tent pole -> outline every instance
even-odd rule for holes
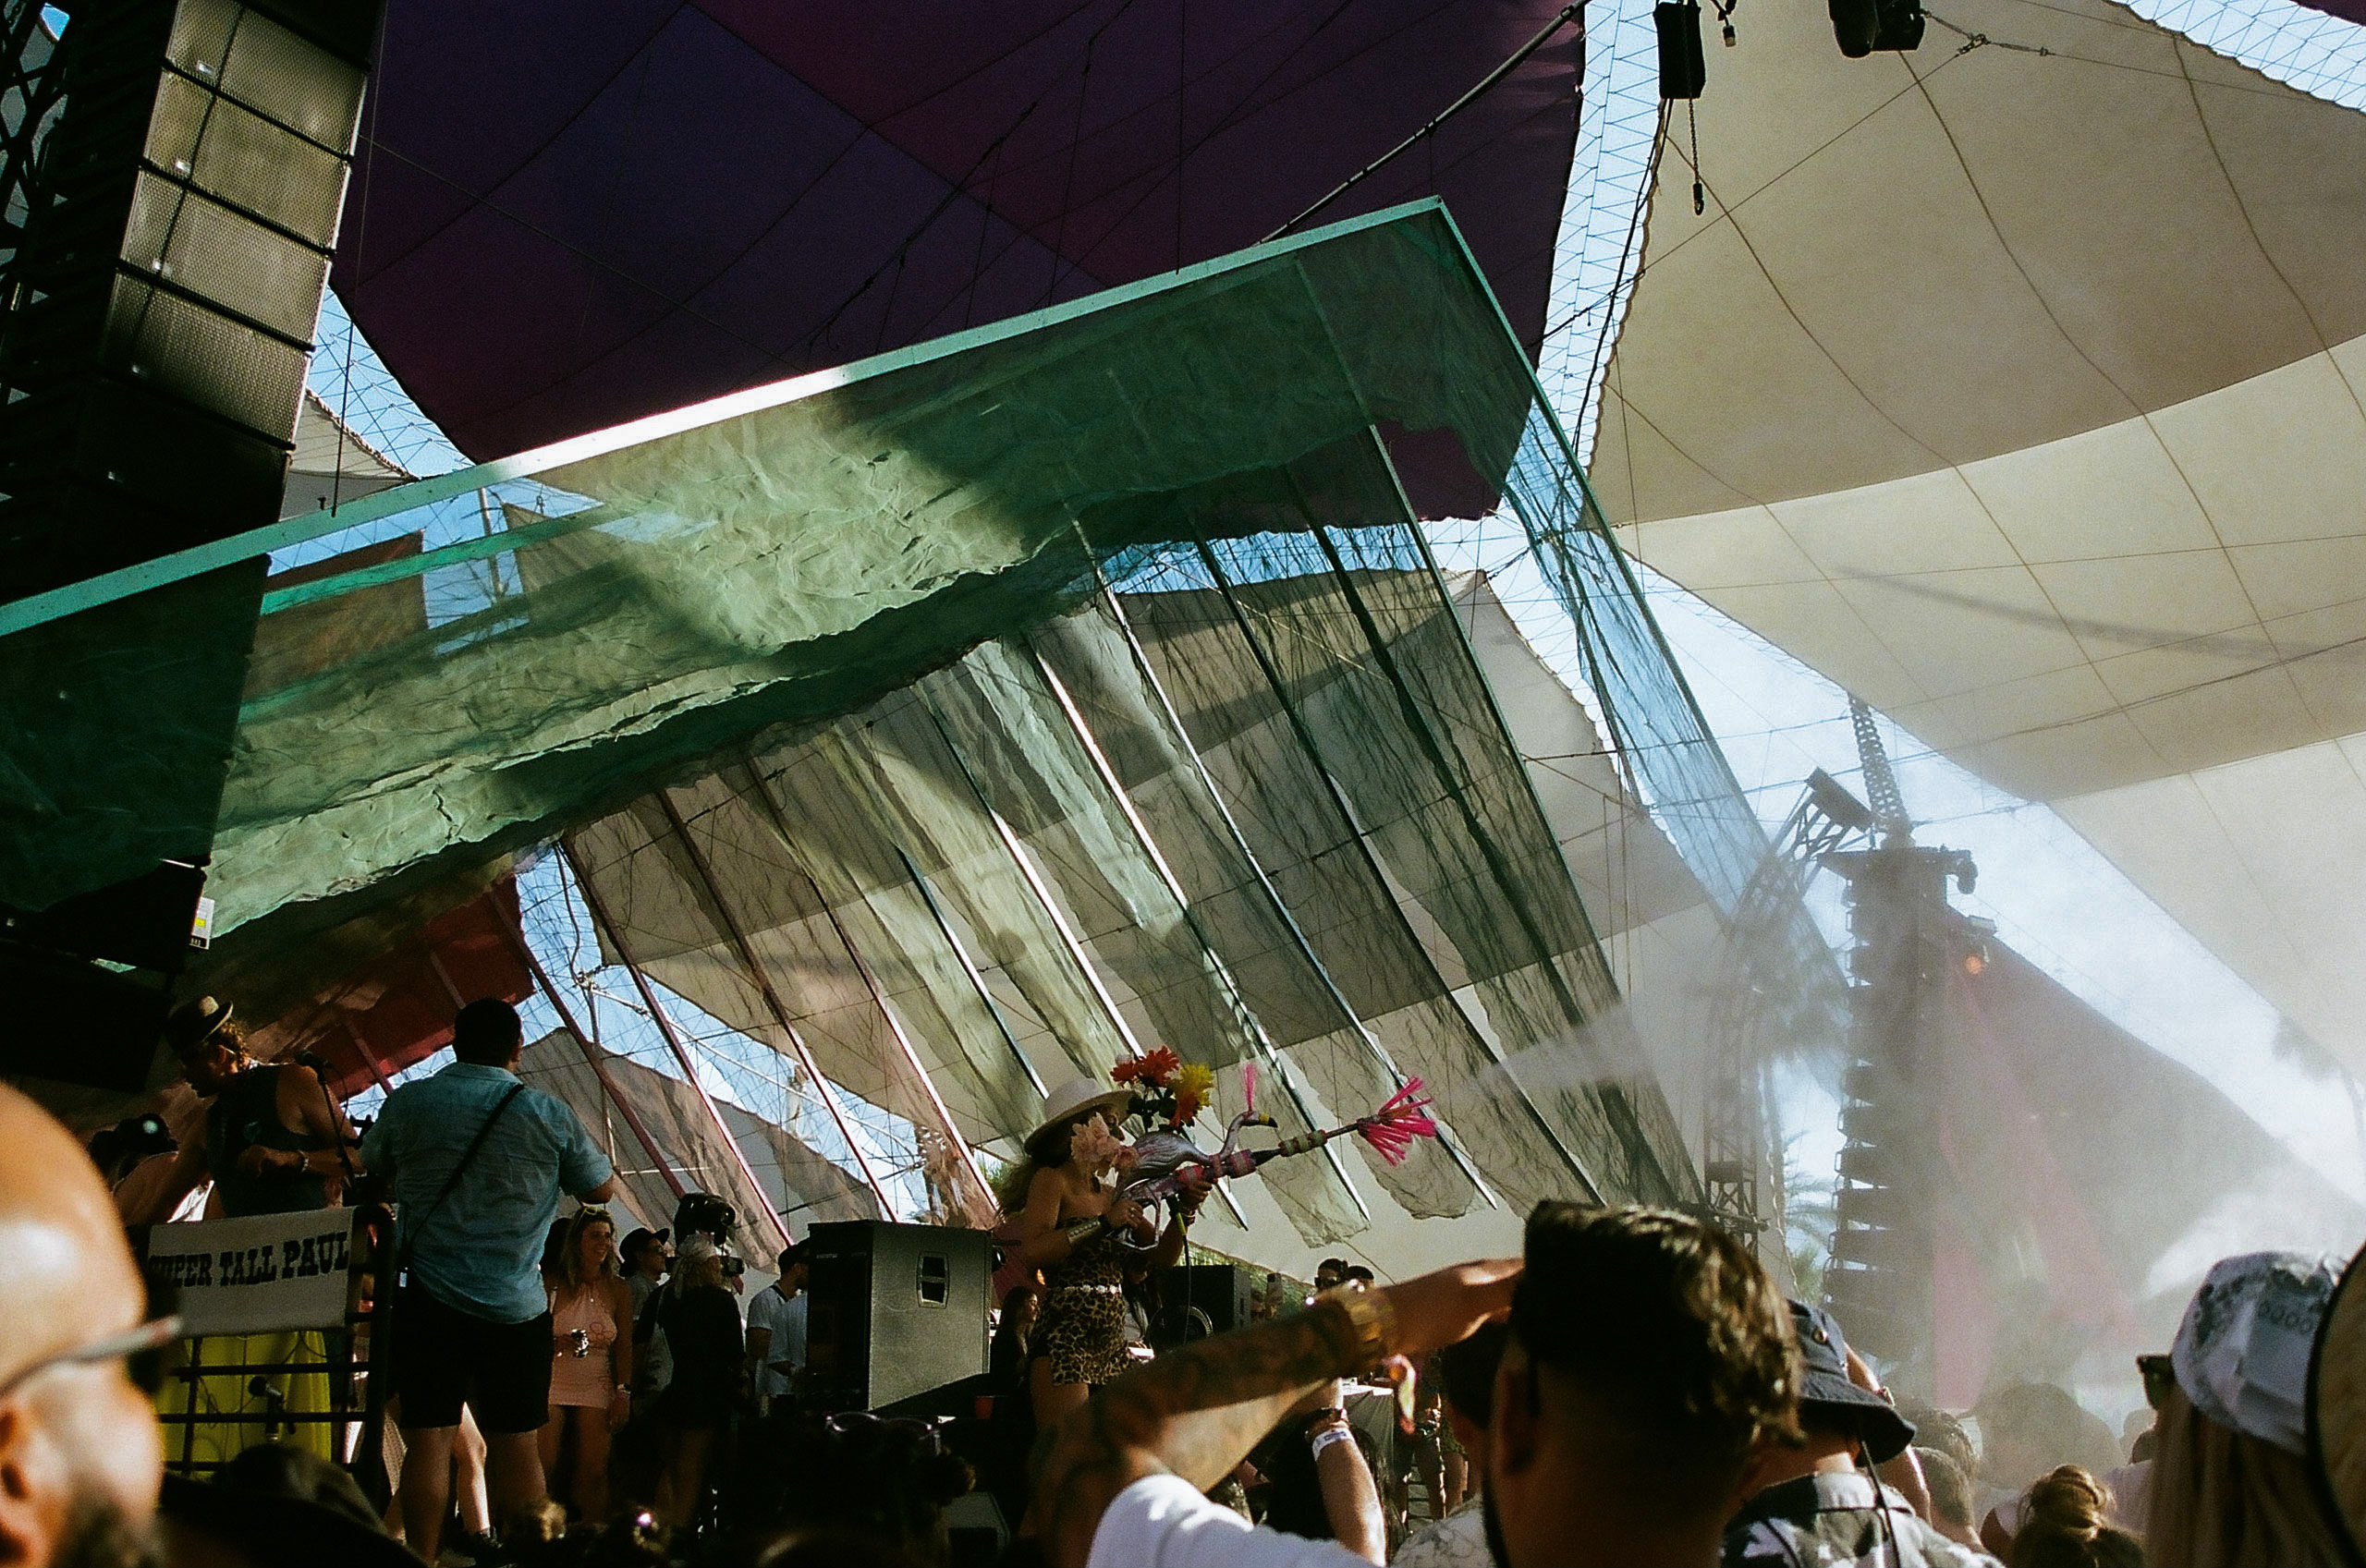
[[[665,1040],[750,1192],[760,1200],[783,1250],[795,1244],[784,1219],[773,1209],[763,1188],[713,1099],[699,1082],[693,1060],[651,984],[623,943],[604,900],[584,873],[569,844],[562,838],[559,845],[561,856],[595,923],[623,964]]]
[[[688,1190],[638,1115],[610,1076],[590,1036],[579,1027],[570,1009],[519,930],[514,932],[504,920],[494,921],[527,966],[570,1035],[576,1039],[585,1059],[610,1100],[623,1115],[630,1130],[677,1199]]]
[[[912,687],[947,750],[1008,852],[1118,1036],[1130,1058],[1145,1053],[1092,966],[1080,942],[1018,838],[990,800],[965,757],[954,742],[950,729],[923,682],[915,682]]]
[[[1213,944],[1197,912],[1067,688],[1030,638],[1026,644],[1038,670],[1104,785],[1118,808],[1140,848],[1172,898],[1222,989],[1249,1040],[1266,1059],[1300,1117],[1311,1129],[1319,1124],[1307,1111],[1297,1078],[1288,1062],[1276,1047]],[[1326,1141],[1322,1148],[1329,1165],[1367,1223],[1372,1217],[1334,1144]]]
[[[380,1089],[384,1092],[391,1092],[391,1086],[385,1074],[356,1027],[348,1016],[344,1025],[346,1031],[359,1056]]]
[[[1144,1053],[1049,890],[1016,834],[994,808],[967,760],[954,741],[951,731],[922,681],[911,687],[935,727],[939,737],[1064,943],[1068,954],[1117,1032],[1129,1055],[1138,1058]],[[1244,1232],[1249,1221],[1224,1182],[1218,1182],[1214,1188]]]
[[[889,842],[960,966],[994,1021],[1008,1049],[1039,1098],[1048,1090],[1018,1043],[982,975],[961,944],[925,876],[902,845]]]
[[[802,1033],[798,1030],[745,930],[725,900],[721,887],[702,852],[696,845],[667,788],[659,788],[654,796],[713,907],[777,1026],[783,1030],[880,1207],[883,1217],[892,1219],[896,1210],[866,1154],[852,1136],[852,1128],[829,1080],[822,1075]]]
[[[1400,904],[1372,845],[1366,829],[1327,762],[1262,642],[1259,638],[1223,567],[1207,541],[1195,540],[1198,553],[1271,689],[1302,750],[1323,783],[1327,796],[1390,908],[1396,913],[1412,950],[1421,954],[1431,978],[1489,1059],[1504,1071],[1506,1084],[1537,1129],[1582,1185],[1589,1199],[1602,1201],[1603,1190],[1511,1074],[1501,1051],[1467,1011],[1463,1002],[1445,982]]]
[[[977,1165],[973,1151],[958,1130],[946,1105],[899,1019],[890,1006],[872,967],[857,947],[791,840],[784,813],[751,759],[743,752],[743,769],[797,874],[811,890],[921,1088],[950,1145],[959,1152],[961,1162],[992,1212],[999,1208],[990,1187]]]
[[[1114,620],[1126,639],[1138,672],[1158,703],[1173,735],[1240,855],[1254,873],[1267,901],[1336,1007],[1352,1027],[1392,1083],[1401,1089],[1408,1080],[1380,1039],[1360,1015],[1315,950],[1230,810],[1124,610],[1116,593],[1094,558],[1095,575]],[[1502,1204],[1441,1117],[1441,1145],[1492,1209]]]

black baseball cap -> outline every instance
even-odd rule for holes
[[[621,1255],[629,1258],[649,1245],[665,1246],[670,1237],[670,1229],[651,1230],[644,1228],[637,1228],[624,1237],[619,1249]]]
[[[1803,1424],[1841,1428],[1862,1440],[1874,1465],[1888,1462],[1912,1444],[1916,1430],[1884,1396],[1860,1387],[1848,1378],[1847,1342],[1837,1320],[1827,1311],[1793,1300],[1788,1302],[1805,1368],[1800,1393],[1800,1413]]]

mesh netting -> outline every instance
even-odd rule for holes
[[[282,942],[451,867],[562,833],[610,950],[828,1091],[894,1115],[940,1149],[948,1210],[983,1200],[971,1148],[1010,1153],[1048,1085],[1165,1044],[1234,1085],[1254,1062],[1283,1132],[1350,1120],[1420,1074],[1436,1089],[1448,1136],[1391,1169],[1350,1142],[1268,1168],[1266,1185],[1309,1241],[1356,1232],[1379,1198],[1417,1218],[1569,1194],[1690,1202],[1699,1189],[1665,1101],[1641,1061],[1594,930],[1396,476],[1397,461],[1511,503],[1565,607],[1633,778],[1720,902],[1763,845],[1579,482],[1525,361],[1442,211],[1431,205],[1353,223],[1025,320],[372,498],[293,553],[267,600],[216,851],[217,923],[256,945]]]

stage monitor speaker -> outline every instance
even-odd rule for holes
[[[1237,1264],[1178,1265],[1163,1270],[1156,1276],[1158,1309],[1153,1338],[1153,1348],[1166,1350],[1249,1325],[1257,1283],[1251,1270]]]
[[[0,600],[19,598],[274,521],[347,185],[379,6],[372,0],[118,0],[76,8],[51,67],[63,72],[63,107],[41,151],[43,207],[28,214],[0,301]]]
[[[809,1236],[808,1339],[815,1396],[824,1408],[877,1410],[988,1370],[989,1282],[993,1267],[992,1239],[983,1231],[877,1222],[815,1224]]]

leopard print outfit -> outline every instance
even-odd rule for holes
[[[1113,1381],[1129,1368],[1125,1332],[1124,1261],[1116,1237],[1104,1232],[1076,1246],[1066,1261],[1044,1270],[1045,1294],[1029,1343],[1031,1355],[1049,1359],[1053,1383],[1100,1386]]]

